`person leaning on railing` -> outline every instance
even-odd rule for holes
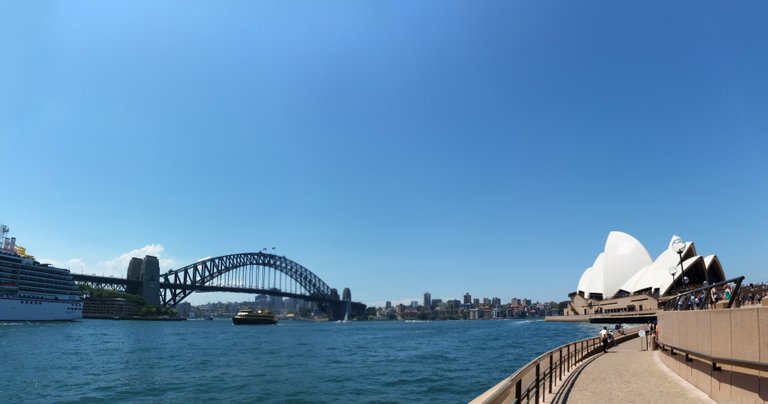
[[[732,295],[732,293],[730,289],[730,285],[729,284],[725,284],[723,294],[724,300],[730,300]]]

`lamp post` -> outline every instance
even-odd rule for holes
[[[685,248],[686,244],[684,240],[678,237],[672,241],[671,248],[678,254],[679,258],[679,263],[681,271],[681,275],[683,271],[683,265],[682,254]]]
[[[673,266],[669,268],[669,274],[671,275],[672,279],[672,284],[670,287],[670,293],[674,284],[674,278],[677,271],[677,267],[675,266]]]

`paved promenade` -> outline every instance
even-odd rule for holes
[[[662,354],[656,351],[640,351],[640,340],[633,339],[610,349],[608,353],[600,354],[586,361],[585,365],[573,370],[559,387],[555,395],[545,397],[547,403],[644,403],[715,403],[709,397],[665,367],[657,356]]]

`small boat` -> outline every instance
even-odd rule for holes
[[[266,310],[260,310],[255,311],[251,309],[241,309],[236,315],[232,317],[233,322],[235,325],[250,324],[254,325],[265,324],[277,324],[277,318]]]

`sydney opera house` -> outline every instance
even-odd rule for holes
[[[658,307],[660,299],[676,294],[683,290],[702,286],[706,283],[711,284],[726,280],[723,269],[716,255],[699,256],[693,242],[683,242],[678,236],[673,236],[668,247],[653,260],[643,245],[633,237],[623,232],[614,231],[609,233],[604,249],[597,257],[592,266],[586,269],[579,280],[577,291],[570,294],[571,301],[563,314],[567,316],[615,313],[637,313],[655,311]]]

